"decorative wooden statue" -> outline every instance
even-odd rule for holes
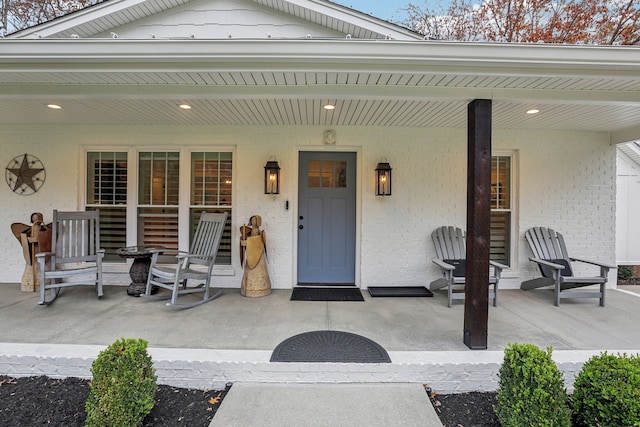
[[[20,223],[12,223],[11,228],[12,232],[21,245],[24,258],[26,263],[24,272],[21,281],[21,291],[26,292],[34,292],[39,291],[39,270],[38,263],[35,262],[35,254],[41,252],[47,252],[51,251],[51,224],[47,225],[44,223],[42,213],[37,212],[32,214],[30,218],[32,225]]]
[[[264,231],[260,230],[262,221],[260,216],[254,215],[249,220],[249,225],[244,224],[240,229],[241,234],[240,241],[240,256],[243,267],[243,276],[241,288],[241,295],[248,297],[259,297],[271,294],[271,285],[267,267],[266,236]]]

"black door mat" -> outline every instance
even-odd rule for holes
[[[356,301],[360,302],[365,300],[364,299],[360,289],[354,288],[313,288],[297,287],[299,288],[294,288],[291,297],[290,301]]]
[[[390,357],[385,349],[375,342],[365,337],[351,333],[338,331],[323,330],[303,333],[284,340],[273,350],[270,362],[308,362],[359,363],[391,363]]]
[[[298,282],[297,286],[302,287],[355,287],[355,283],[349,282],[330,283],[322,282]]]
[[[423,286],[408,286],[400,287],[391,286],[387,287],[368,287],[369,294],[373,297],[433,297],[433,294],[430,290]]]

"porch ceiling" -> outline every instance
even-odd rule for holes
[[[0,124],[112,124],[385,126],[408,127],[466,127],[467,103],[476,98],[494,99],[494,128],[578,130],[640,134],[640,49],[629,49],[547,46],[380,42],[341,43],[336,41],[292,42],[238,41],[224,44],[220,41],[133,41],[114,43],[109,40],[40,40],[0,41],[6,48],[0,73]],[[62,104],[63,110],[53,111],[45,106],[52,102]],[[336,110],[326,112],[321,106],[328,102],[336,104]],[[177,105],[184,102],[194,106],[190,111],[179,110]],[[540,114],[526,115],[529,108],[540,109]]]

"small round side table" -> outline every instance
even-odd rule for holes
[[[145,293],[152,255],[151,249],[163,249],[156,246],[150,246],[140,245],[121,248],[118,251],[118,255],[123,258],[130,258],[134,260],[130,268],[129,273],[132,282],[129,285],[127,289],[127,295],[138,297],[142,294]],[[159,287],[154,285],[151,290],[151,294],[158,293]]]

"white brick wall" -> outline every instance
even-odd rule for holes
[[[89,126],[66,127],[48,126],[0,126],[0,163],[6,165],[11,158],[26,153],[35,155],[43,161],[47,170],[47,181],[37,194],[26,197],[16,195],[5,185],[0,186],[0,199],[4,202],[0,214],[0,261],[0,282],[19,282],[24,264],[18,243],[8,230],[12,222],[27,222],[32,211],[41,211],[49,220],[53,209],[75,209],[81,207],[80,187],[83,146],[100,147],[126,146],[164,149],[177,146],[236,147],[234,184],[233,241],[237,246],[239,227],[253,214],[261,214],[268,241],[270,274],[274,288],[290,288],[295,282],[297,161],[298,151],[308,149],[346,149],[359,152],[359,259],[357,274],[363,287],[378,285],[425,285],[439,275],[429,259],[434,255],[429,233],[436,227],[449,224],[466,227],[466,129],[336,128],[339,143],[334,147],[322,146],[323,127],[97,127]],[[493,149],[516,151],[517,215],[514,219],[517,233],[515,269],[505,274],[504,287],[515,287],[536,273],[535,266],[527,260],[529,252],[522,236],[527,228],[537,225],[548,226],[564,233],[571,255],[615,262],[615,148],[609,144],[607,135],[582,132],[495,130]],[[393,195],[387,198],[375,197],[373,170],[382,157],[387,158],[393,168]],[[263,166],[272,155],[278,160],[282,169],[282,188],[279,196],[263,195]],[[241,272],[236,260],[236,275],[216,278],[220,285],[239,288]],[[115,283],[123,278],[122,274],[111,279]],[[285,210],[285,201],[289,201],[289,210]]]
[[[253,350],[210,350],[158,348],[149,348],[159,384],[202,389],[222,389],[227,382],[279,383],[415,383],[426,384],[439,394],[458,393],[473,391],[495,391],[498,387],[498,373],[504,357],[503,351],[470,352],[466,351],[410,351],[388,352],[392,363],[273,363],[269,361],[272,352]],[[45,375],[55,378],[74,377],[91,378],[91,365],[104,346],[90,346],[43,344],[18,344],[4,343],[0,348],[0,373],[15,377]],[[565,385],[571,393],[575,377],[584,363],[601,351],[581,351],[565,350],[553,352],[553,358],[563,375]],[[610,349],[610,354],[621,353]]]

